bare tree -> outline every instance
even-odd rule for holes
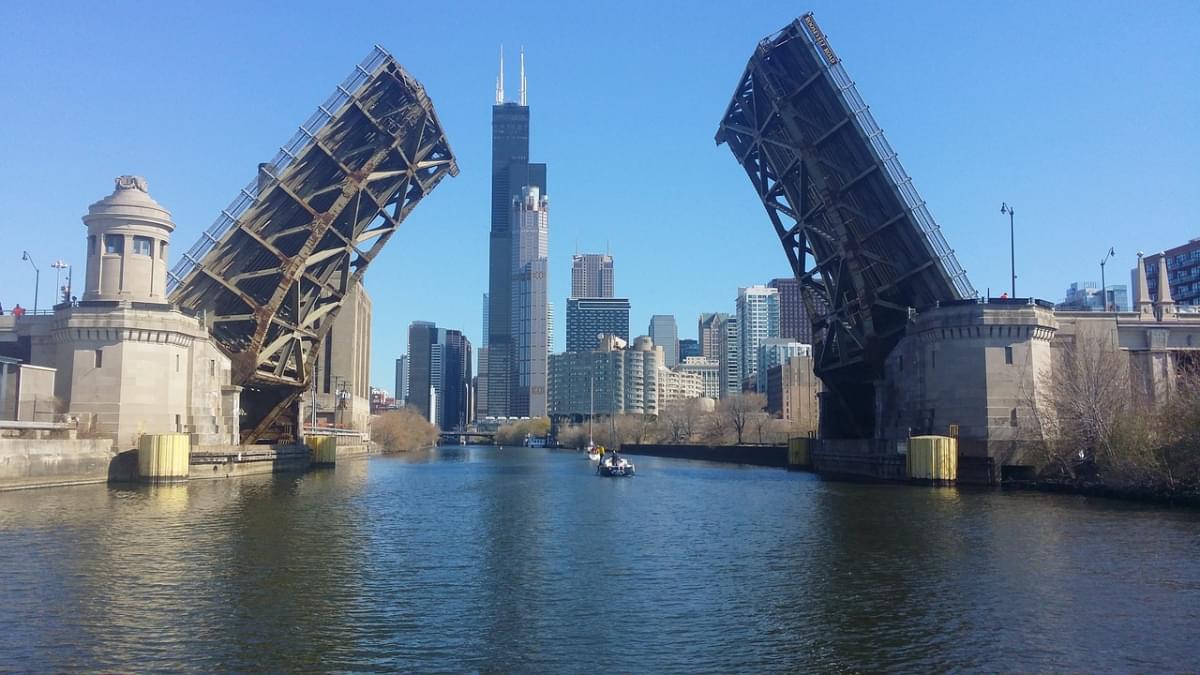
[[[681,400],[673,401],[664,406],[658,419],[661,439],[669,443],[676,444],[689,442],[694,432],[699,410],[696,399]]]
[[[758,393],[741,393],[726,397],[719,402],[716,413],[720,417],[724,418],[735,433],[737,444],[742,444],[744,433],[756,414],[762,412],[766,406],[766,397]]]

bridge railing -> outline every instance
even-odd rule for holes
[[[309,118],[267,164],[259,170],[275,181],[313,139],[316,135],[356,93],[358,88],[370,80],[377,70],[390,59],[390,54],[379,45],[375,45],[370,53],[342,82],[337,88]],[[259,175],[242,189],[199,238],[168,273],[167,294],[172,293],[201,263],[204,258],[212,249],[235,225],[237,221],[258,198],[263,184]]]
[[[893,150],[839,59],[831,62],[810,30],[800,30],[813,51],[818,54],[817,60],[827,72],[840,96],[878,161],[882,165],[889,180],[897,190],[932,251],[938,258],[955,288],[963,298],[975,297],[977,293],[967,278],[953,251],[949,246],[936,223],[899,160],[897,153]]]

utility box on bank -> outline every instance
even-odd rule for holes
[[[955,484],[957,477],[957,439],[946,436],[916,436],[909,438],[906,459],[906,472],[911,481],[941,485]]]
[[[305,438],[306,443],[311,450],[311,461],[314,466],[321,466],[330,467],[336,465],[337,451],[337,436],[318,436],[310,435]]]
[[[190,438],[188,434],[177,433],[175,434],[143,434],[139,439],[137,455],[138,459],[138,475],[140,481],[151,483],[170,483],[187,481],[189,476]]]
[[[803,437],[794,437],[789,439],[788,444],[788,468],[792,470],[805,469],[811,469],[811,446],[813,442],[813,438]]]

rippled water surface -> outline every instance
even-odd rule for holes
[[[337,469],[299,475],[204,481],[168,488],[85,487],[0,493],[0,670],[296,670],[746,672],[814,670],[1195,670],[1200,664],[1200,514],[1070,497],[822,482],[807,474],[637,457],[639,476],[623,480],[596,477],[579,455],[549,451],[446,448],[431,453],[342,463]]]

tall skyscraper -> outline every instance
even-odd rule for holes
[[[413,321],[409,328],[408,351],[407,355],[409,375],[409,404],[416,408],[426,419],[432,421],[434,412],[431,408],[431,390],[433,379],[431,358],[433,345],[437,343],[437,329],[435,323],[424,321]]]
[[[630,302],[624,298],[580,298],[572,297],[567,300],[566,352],[590,352],[597,348],[599,334],[614,335],[628,342],[629,338],[629,324]]]
[[[724,313],[703,313],[699,316],[698,327],[698,340],[700,344],[700,355],[715,360],[721,360],[721,346],[723,338],[723,325],[730,315]]]
[[[720,397],[725,398],[734,394],[740,393],[742,380],[738,322],[737,318],[729,315],[723,315],[724,319],[719,324],[721,337],[719,348],[720,388]]]
[[[464,427],[472,419],[469,407],[472,374],[470,341],[458,330],[437,328],[432,322],[416,321],[409,328],[408,375],[409,403],[431,422],[446,430]]]
[[[779,295],[776,289],[760,285],[745,288],[739,288],[736,307],[741,365],[740,377],[744,379],[754,377],[757,373],[759,345],[765,339],[779,337]]]
[[[778,293],[779,313],[779,337],[806,344],[812,344],[812,327],[810,317],[803,299],[800,281],[794,277],[775,278],[768,283],[768,287],[776,289]]]
[[[529,143],[530,113],[527,105],[523,54],[521,60],[520,97],[518,102],[505,101],[503,55],[501,51],[500,73],[497,81],[496,100],[492,110],[492,170],[491,225],[489,248],[489,297],[487,349],[488,353],[486,410],[489,415],[508,416],[513,412],[512,397],[517,385],[516,352],[512,334],[514,311],[512,297],[514,268],[513,216],[515,203],[519,203],[526,187],[536,187],[540,195],[546,195],[546,165],[529,163]]]
[[[571,298],[612,298],[614,294],[614,269],[612,256],[607,254],[584,254],[574,254],[572,261],[571,286]]]
[[[653,315],[650,321],[648,332],[654,343],[662,348],[666,367],[673,368],[679,363],[678,353],[679,349],[677,324],[673,315]]]
[[[538,417],[546,415],[546,382],[549,351],[548,264],[548,200],[537,186],[526,186],[520,199],[514,202],[513,218],[512,305],[511,337],[514,350],[514,385],[509,404],[510,416],[529,416]]]
[[[407,355],[396,358],[395,383],[395,400],[398,406],[402,406],[406,404],[408,395],[408,358]]]
[[[447,430],[463,428],[473,419],[469,408],[470,394],[470,383],[472,379],[472,365],[471,343],[459,330],[447,329],[438,331],[442,349],[442,379],[439,397],[439,421],[441,428]]]

